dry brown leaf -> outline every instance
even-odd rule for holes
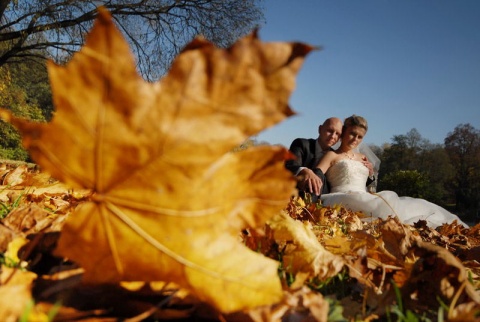
[[[353,243],[352,245],[352,240],[346,236],[338,234],[334,234],[333,236],[329,238],[325,238],[323,244],[326,249],[334,254],[338,254],[339,255],[343,254],[347,254],[352,251]]]
[[[259,307],[240,314],[226,316],[227,321],[238,322],[252,321],[253,322],[301,322],[316,321],[327,321],[330,306],[328,301],[320,294],[305,286],[304,286],[297,289],[284,292],[284,297],[280,303],[270,306]]]
[[[416,236],[409,230],[409,225],[403,225],[397,217],[393,218],[390,217],[380,224],[378,229],[381,234],[382,243],[382,247],[386,253],[391,254],[395,258],[401,262],[402,262],[404,257],[415,242],[415,241],[420,239]]]
[[[39,198],[43,199],[47,196],[51,197],[54,196],[63,196],[67,195],[72,191],[69,187],[62,183],[58,182],[50,184],[39,186],[32,189],[32,191],[28,194],[35,198]],[[85,195],[89,194],[88,190],[81,190],[79,191]]]
[[[13,209],[5,219],[3,219],[3,223],[5,226],[18,233],[25,233],[23,234],[35,233],[41,231],[48,231],[47,228],[51,226],[52,223],[58,220],[56,216],[37,205],[33,203],[29,204],[25,204]]]
[[[465,268],[457,258],[445,249],[435,245],[417,240],[416,247],[416,255],[420,257],[416,262],[413,268],[410,278],[401,290],[409,295],[412,292],[416,292],[420,302],[427,303],[430,301],[436,301],[436,298],[432,298],[432,294],[438,295],[446,303],[455,302],[459,304],[472,301],[480,305],[480,295],[469,281],[467,273]]]
[[[20,165],[5,175],[4,179],[3,180],[3,185],[10,186],[14,186],[21,185],[25,180],[28,172],[28,168],[27,165]]]
[[[138,76],[130,50],[106,11],[101,10],[100,15],[87,39],[86,44],[65,67],[48,64],[57,112],[50,124],[30,123],[16,118],[3,110],[2,115],[16,126],[23,135],[23,142],[34,160],[54,177],[73,187],[93,190],[92,202],[85,203],[70,217],[61,234],[58,253],[79,263],[85,270],[85,282],[116,282],[124,280],[170,280],[189,289],[201,299],[226,312],[277,301],[281,298],[281,287],[277,275],[277,262],[249,250],[237,242],[237,234],[242,227],[260,225],[285,206],[294,191],[295,182],[283,166],[287,151],[281,147],[256,147],[236,154],[229,151],[249,137],[293,114],[288,105],[288,99],[295,85],[295,76],[311,47],[303,44],[262,43],[253,35],[247,36],[228,49],[220,49],[200,38],[196,39],[178,56],[167,75],[158,83],[147,83]]]
[[[17,321],[21,315],[26,309],[28,302],[32,300],[31,292],[32,284],[36,277],[36,274],[27,271],[23,271],[2,266],[0,272],[0,321],[13,322]]]
[[[17,236],[17,233],[11,229],[3,225],[3,223],[0,223],[0,252],[5,252],[9,243]]]
[[[286,212],[282,212],[271,219],[268,223],[273,232],[274,239],[279,243],[289,242],[283,256],[284,268],[294,273],[306,272],[321,279],[336,276],[344,266],[344,262],[342,258],[327,251],[318,241],[312,230],[303,223],[295,220],[289,216]]]
[[[332,207],[322,207],[311,202],[299,203],[293,198],[286,210],[291,217],[303,221],[313,221],[314,225],[304,224],[329,251],[334,251],[344,258],[348,271],[349,279],[343,279],[339,294],[348,285],[349,291],[341,301],[344,315],[347,320],[359,320],[366,321],[391,319],[393,305],[398,305],[398,296],[395,291],[396,286],[402,290],[404,310],[410,310],[416,316],[436,320],[441,301],[448,306],[448,321],[474,321],[479,311],[478,277],[480,272],[478,260],[480,233],[480,224],[468,229],[455,224],[445,225],[436,230],[427,227],[425,223],[419,222],[413,226],[403,225],[395,218],[371,220],[358,224],[358,218],[363,215],[340,206]],[[297,274],[289,290],[309,283],[308,274]],[[278,256],[289,247],[289,242],[287,248],[277,247]],[[328,285],[321,292],[330,292]],[[301,307],[297,303],[292,303],[291,307]],[[390,309],[390,318],[386,315]]]
[[[21,260],[19,257],[19,251],[22,247],[28,243],[28,239],[22,236],[17,236],[8,244],[7,249],[4,255],[7,258],[15,263],[19,263]]]

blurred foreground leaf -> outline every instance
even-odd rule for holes
[[[293,114],[287,101],[294,88],[295,76],[311,47],[303,44],[261,43],[254,34],[241,39],[229,49],[220,49],[200,38],[193,40],[178,57],[167,75],[157,83],[144,82],[137,74],[133,58],[125,41],[114,25],[108,12],[102,11],[80,52],[64,67],[48,64],[57,113],[50,124],[32,123],[16,118],[3,110],[2,115],[20,130],[25,145],[35,162],[57,179],[75,188],[91,189],[93,197],[68,218],[60,237],[57,254],[75,261],[85,269],[84,278],[85,283],[114,283],[122,281],[172,281],[224,312],[273,303],[281,299],[281,284],[276,274],[278,263],[250,250],[239,243],[237,235],[242,228],[259,226],[284,207],[294,192],[295,182],[283,166],[288,151],[281,147],[259,147],[236,153],[230,151],[251,136]]]

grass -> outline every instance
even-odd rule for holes
[[[11,211],[19,206],[23,198],[27,192],[28,191],[23,191],[13,202],[9,203],[0,202],[0,219],[3,219],[7,217],[7,216]],[[4,190],[8,188],[7,186]]]

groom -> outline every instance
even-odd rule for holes
[[[298,180],[297,187],[303,198],[305,192],[312,194],[313,200],[323,193],[328,193],[328,186],[322,182],[326,182],[324,174],[320,172],[316,173],[313,171],[321,158],[326,152],[332,150],[332,146],[336,144],[340,138],[342,131],[343,123],[338,117],[330,117],[324,121],[324,123],[319,126],[318,131],[319,135],[317,139],[312,139],[296,138],[291,144],[289,151],[295,155],[295,159],[287,160],[285,163],[286,168],[296,176]]]
[[[324,121],[324,123],[319,126],[318,131],[319,135],[317,139],[311,139],[297,138],[292,142],[289,150],[296,158],[285,161],[285,167],[295,175],[297,179],[297,186],[300,196],[305,197],[305,193],[312,194],[312,201],[316,201],[321,194],[329,193],[329,191],[325,176],[316,166],[324,154],[328,151],[333,150],[333,146],[338,142],[341,136],[343,124],[339,118],[335,117],[330,117]],[[367,161],[367,167],[371,170],[373,165]],[[372,183],[375,179],[368,179],[367,186]]]

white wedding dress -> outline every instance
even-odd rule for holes
[[[397,216],[401,222],[408,224],[412,224],[420,220],[425,220],[429,226],[434,228],[446,223],[450,223],[457,219],[458,223],[468,227],[458,217],[439,206],[423,199],[408,197],[399,197],[394,191],[383,191],[376,193],[370,193],[366,191],[366,181],[368,177],[369,171],[361,162],[348,159],[342,159],[329,168],[326,174],[326,177],[330,185],[330,193],[321,196],[322,204],[326,206],[341,205],[346,207],[354,211],[361,211],[368,216],[377,217],[385,219],[389,216]]]

